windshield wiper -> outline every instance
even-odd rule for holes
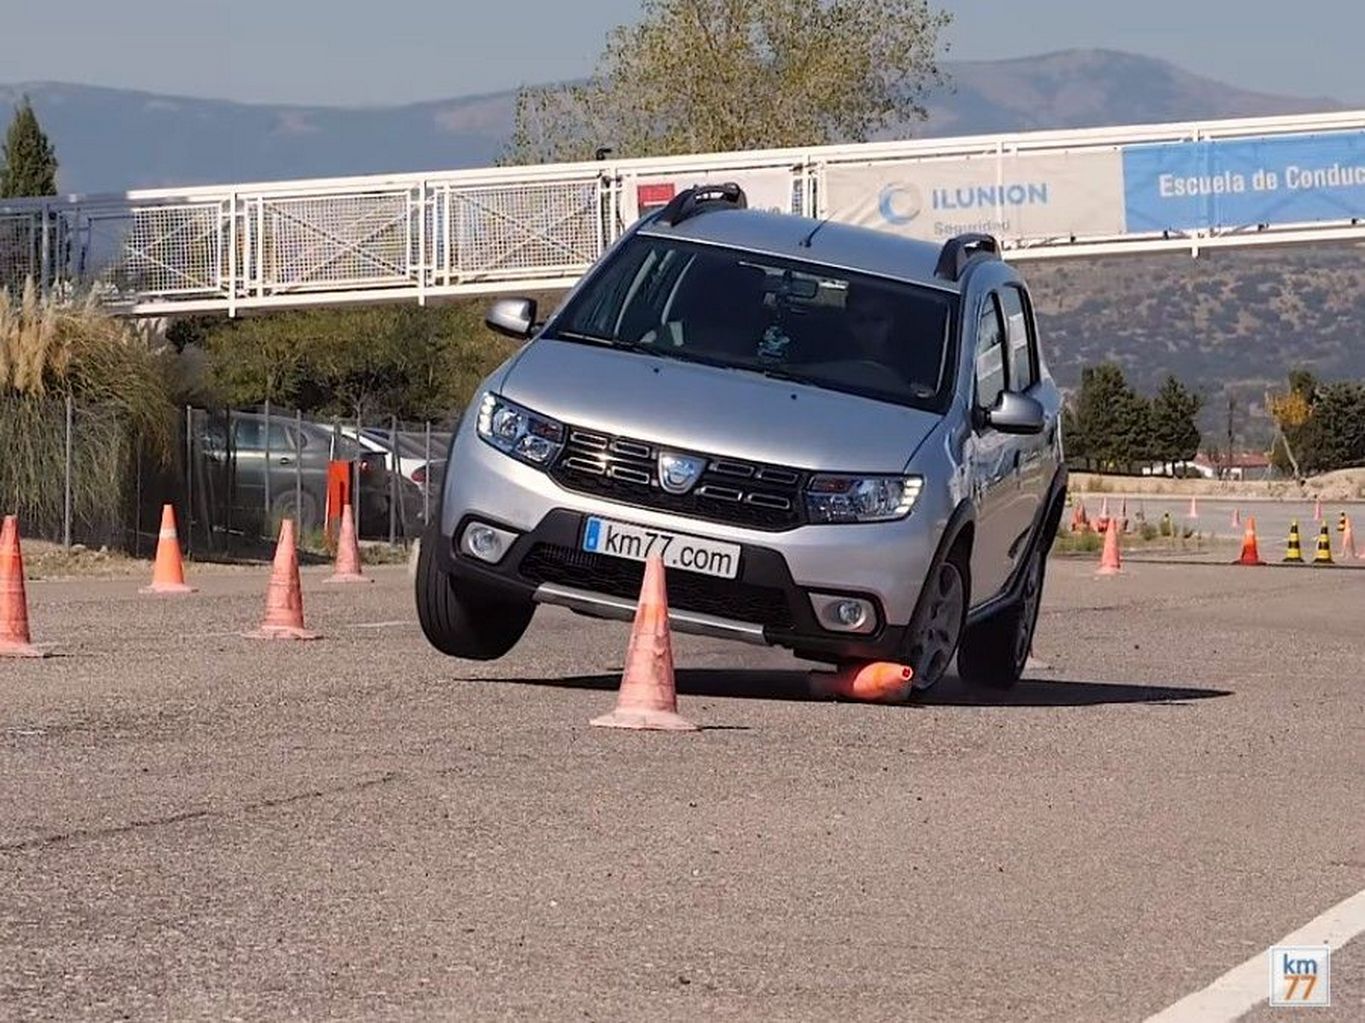
[[[554,336],[567,339],[609,345],[614,347],[619,345],[620,343],[611,338],[597,335],[565,330],[560,330],[555,332]]]

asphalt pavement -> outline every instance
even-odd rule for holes
[[[1091,562],[1053,559],[1031,676],[1008,695],[972,691],[953,678],[908,707],[810,701],[804,666],[784,653],[677,636],[681,711],[704,728],[694,735],[621,733],[586,726],[613,703],[628,628],[542,608],[523,643],[500,663],[444,660],[421,639],[403,567],[376,569],[372,586],[325,587],[325,570],[304,570],[306,612],[321,641],[276,645],[239,638],[261,618],[266,571],[195,575],[201,593],[174,601],[138,596],[136,580],[31,583],[34,638],[57,654],[43,662],[0,662],[0,1019],[313,1020],[506,1019],[1141,1020],[1193,992],[1365,886],[1365,572],[1132,564],[1120,578],[1095,579]],[[1332,1010],[1256,1010],[1253,1019],[1365,1019],[1365,938],[1335,955]]]

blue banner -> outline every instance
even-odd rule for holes
[[[1365,218],[1365,132],[1352,132],[1183,143],[1164,143],[1124,147],[1123,156],[1127,231],[1132,233],[1331,221]]]

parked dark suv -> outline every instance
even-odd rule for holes
[[[359,495],[355,501],[362,537],[387,538],[389,530],[390,483],[385,452],[364,450],[352,439],[342,435],[328,424],[306,421],[299,425],[289,419],[271,416],[268,426],[264,414],[235,412],[201,421],[199,435],[205,473],[203,497],[217,524],[235,529],[263,528],[289,516],[305,531],[320,528],[325,514],[328,466],[333,459],[355,462],[353,480]]]

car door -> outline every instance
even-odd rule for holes
[[[1008,369],[1004,324],[996,292],[984,296],[975,321],[975,366],[973,428],[970,460],[976,520],[971,567],[973,604],[978,604],[996,595],[1006,584],[1011,566],[1010,546],[1013,539],[1012,526],[1017,510],[1011,507],[1019,447],[1012,437],[990,427],[985,421],[984,412],[993,406],[1008,385]]]
[[[1008,517],[1009,529],[1014,538],[1009,554],[1012,568],[1023,553],[1027,536],[1039,514],[1054,467],[1052,461],[1053,437],[1046,431],[1033,435],[1016,435],[1012,439],[1018,459],[1010,494]],[[1030,301],[1022,285],[1009,283],[998,290],[998,298],[1004,321],[1007,352],[1007,390],[1038,398],[1040,375],[1036,329]]]

